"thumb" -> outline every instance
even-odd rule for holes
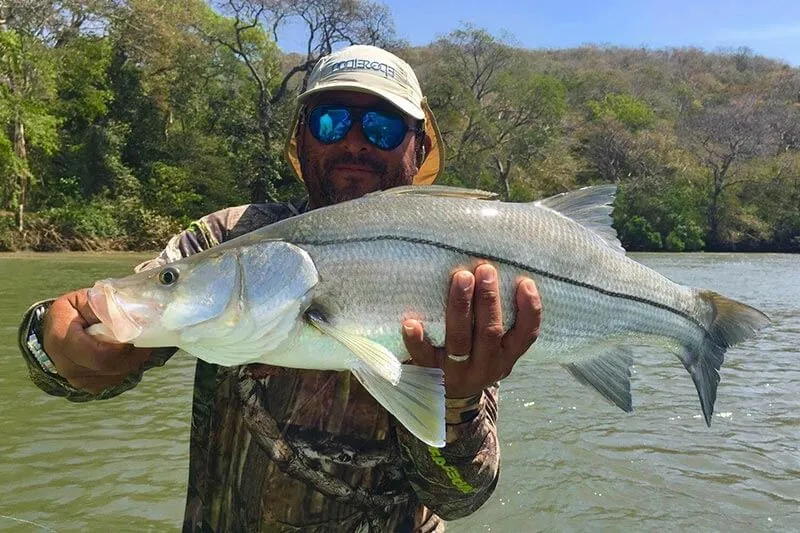
[[[402,329],[402,333],[404,342],[413,364],[426,367],[435,368],[439,368],[438,360],[435,348],[424,339],[424,327],[420,321],[413,319],[408,319],[403,322]]]

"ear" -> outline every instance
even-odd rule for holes
[[[423,133],[420,137],[417,138],[417,168],[421,167],[427,156],[430,152],[432,145],[432,141],[427,135]]]
[[[306,126],[304,120],[299,120],[294,132],[295,141],[297,148],[298,157],[302,153],[304,146],[304,135]]]

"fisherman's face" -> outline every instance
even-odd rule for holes
[[[369,192],[405,185],[410,185],[418,170],[417,163],[418,137],[412,129],[408,131],[400,145],[391,150],[384,150],[372,144],[365,138],[359,123],[354,123],[343,139],[332,144],[321,143],[312,135],[308,126],[304,121],[297,133],[298,150],[304,182],[309,194],[310,207],[316,208],[358,198]],[[313,110],[316,106],[337,104],[362,108],[374,108],[398,112],[392,105],[380,98],[369,94],[346,91],[331,91],[313,95],[306,104],[308,109]],[[414,127],[416,120],[406,116],[407,125]]]

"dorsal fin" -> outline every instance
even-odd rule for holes
[[[581,188],[579,190],[563,193],[535,202],[535,205],[552,209],[591,230],[599,236],[614,250],[624,254],[625,251],[617,237],[616,231],[611,225],[613,221],[611,214],[614,206],[612,206],[617,189],[617,185],[600,185]]]
[[[483,200],[495,200],[499,197],[496,193],[475,189],[469,189],[440,185],[428,185],[424,186],[414,185],[407,185],[370,193],[364,196],[379,195],[418,195],[444,197]]]

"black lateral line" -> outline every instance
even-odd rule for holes
[[[597,286],[548,272],[519,262],[480,252],[471,251],[437,241],[418,238],[387,235],[380,235],[371,237],[348,239],[311,240],[293,241],[297,245],[327,246],[331,245],[381,241],[398,241],[431,246],[465,255],[486,259],[518,268],[557,281],[594,291],[606,296],[628,300],[657,308],[671,313],[688,320],[696,325],[707,334],[706,327],[692,316],[679,310],[649,299],[632,295],[607,290]]]

